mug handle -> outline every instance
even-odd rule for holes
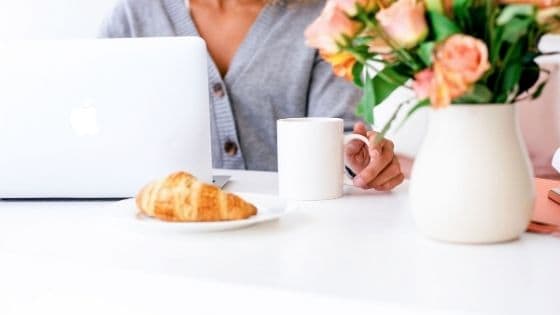
[[[369,139],[364,136],[357,134],[350,134],[344,136],[344,145],[345,145],[354,140],[362,141],[364,143],[369,147],[371,147],[370,144]],[[353,186],[353,180],[344,171],[344,184],[347,185]]]

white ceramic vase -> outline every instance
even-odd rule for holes
[[[517,239],[525,230],[531,217],[535,193],[533,173],[525,146],[518,128],[515,105],[454,105],[444,109],[431,110],[428,130],[412,170],[410,192],[410,201],[417,228],[429,238],[450,242],[469,243],[494,243]]]

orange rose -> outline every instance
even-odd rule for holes
[[[356,62],[356,60],[353,55],[347,52],[342,52],[330,55],[328,54],[321,54],[322,58],[332,65],[333,71],[337,76],[342,77],[349,81],[353,80],[352,70]]]
[[[362,26],[360,23],[352,20],[340,9],[334,1],[328,1],[320,16],[305,30],[305,36],[307,45],[320,50],[329,54],[337,53],[340,49],[340,46],[346,45],[346,38],[353,37],[361,30]]]

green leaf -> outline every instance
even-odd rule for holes
[[[358,62],[356,62],[353,67],[352,70],[353,83],[359,87],[363,87],[363,78],[362,80],[363,74],[363,70],[364,66],[362,63]]]
[[[499,26],[503,26],[510,22],[510,21],[516,17],[533,17],[535,13],[535,8],[533,5],[525,4],[516,4],[514,5],[509,5],[504,8],[496,20],[496,24]]]
[[[495,94],[493,101],[496,103],[505,103],[520,91],[520,85],[519,87],[523,66],[525,61],[523,59],[527,49],[526,40],[521,40],[511,44],[507,43],[503,43],[497,58],[494,62],[494,66],[492,75],[488,77],[486,81],[493,87],[493,91]]]
[[[444,13],[444,10],[442,0],[426,0],[424,1],[428,12],[436,12],[442,14]]]
[[[359,116],[363,117],[366,122],[371,124],[374,123],[373,110],[376,106],[380,104],[399,87],[403,85],[410,78],[400,73],[400,64],[389,66],[380,71],[371,79],[368,75],[364,84],[363,93],[364,94],[358,106],[357,113]]]
[[[467,12],[465,12],[468,7],[472,6],[472,1],[470,0],[454,0],[452,3],[452,8],[455,15],[461,14],[465,14]]]
[[[506,70],[504,72],[504,82],[502,86],[505,91],[510,91],[519,81],[521,76],[521,72],[522,68],[520,64],[510,64]]]
[[[365,113],[365,105],[364,107],[363,102],[360,101],[357,106],[355,111],[355,115],[361,117],[363,117]]]
[[[514,44],[522,37],[526,35],[532,23],[534,23],[533,19],[516,17],[511,19],[507,24],[503,26],[503,32],[501,35],[501,40]]]
[[[358,36],[352,40],[352,46],[367,46],[370,44],[374,37],[372,36]]]
[[[504,29],[503,27],[498,27],[493,31],[490,45],[490,60],[492,64],[496,64],[496,63],[500,56],[501,47],[502,43],[502,36]]]
[[[424,64],[428,67],[432,65],[433,59],[432,61],[434,46],[435,48],[435,43],[433,42],[425,42],[420,45],[417,51],[417,53],[420,58]]]
[[[460,32],[459,27],[452,21],[444,15],[436,12],[428,12],[429,19],[432,25],[433,30],[435,34],[436,41],[441,41],[452,35]]]
[[[400,74],[395,67],[391,66],[385,68],[376,75],[372,80],[372,84],[374,93],[373,106],[374,107],[380,104],[388,97],[398,88],[408,81],[409,78]]]
[[[471,90],[467,93],[458,98],[453,101],[454,104],[479,104],[488,103],[492,101],[493,94],[485,85],[479,84],[475,84]]]
[[[472,6],[471,0],[456,0],[452,2],[452,7],[454,15],[454,19],[460,28],[464,30],[468,30],[471,24],[471,20],[469,14],[469,10]]]
[[[356,115],[361,117],[369,124],[373,124],[374,122],[373,110],[374,94],[373,88],[372,79],[368,74],[366,77],[362,91],[363,91],[363,95],[361,100],[356,110]]]
[[[501,88],[497,91],[495,101],[497,103],[506,103],[510,97],[513,92],[517,93],[519,89],[517,85],[518,82],[512,79],[520,74],[518,66],[514,68],[510,68],[513,70],[509,70],[504,71],[504,78],[507,74],[508,79],[504,79]]]

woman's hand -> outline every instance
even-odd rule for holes
[[[354,185],[366,189],[373,189],[381,191],[387,191],[391,190],[403,182],[405,177],[402,173],[398,158],[394,155],[394,144],[389,140],[383,139],[380,143],[373,145],[376,134],[375,132],[368,131],[363,123],[357,123],[354,127],[354,133],[366,136],[370,141],[372,148],[370,149],[363,143],[359,141],[353,141],[347,144],[345,148],[346,159],[349,167],[357,174],[354,180]]]

